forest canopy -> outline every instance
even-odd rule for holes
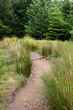
[[[0,0],[0,38],[4,37],[5,36],[16,36],[20,38],[24,36],[25,35],[29,35],[37,39],[49,39],[56,40],[54,39],[65,40],[72,40],[73,38],[73,1],[71,0]]]

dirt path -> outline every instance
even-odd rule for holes
[[[51,66],[50,62],[43,58],[38,54],[34,52],[32,52],[31,55],[32,65],[32,69],[31,74],[27,82],[26,86],[20,89],[16,94],[14,101],[8,106],[6,110],[50,110],[50,107],[46,107],[48,106],[44,103],[43,99],[42,84],[41,76],[45,74],[44,73],[49,71],[51,70]]]

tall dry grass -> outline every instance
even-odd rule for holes
[[[20,85],[25,82],[28,76],[29,76],[29,72],[31,68],[31,61],[29,55],[29,51],[36,51],[47,58],[52,60],[54,65],[53,64],[52,74],[47,76],[45,75],[43,79],[45,91],[45,100],[51,105],[53,110],[73,110],[73,44],[72,42],[64,41],[66,42],[56,41],[40,40],[36,40],[29,37],[22,38],[24,39],[19,40],[16,38],[10,39],[6,39],[2,41],[4,42],[0,42],[0,62],[0,98],[0,108],[4,107],[3,106],[4,97],[3,95],[5,91],[4,87],[6,87],[6,83],[8,85],[9,83],[13,85]]]
[[[22,42],[23,41],[16,38],[6,38],[2,41],[0,41],[0,110],[4,110],[5,105],[7,104],[8,98],[7,91],[10,89],[14,92],[13,90],[15,90],[19,88],[20,86],[24,85],[29,75],[30,75],[31,67],[30,53],[28,49],[26,48]]]
[[[45,92],[46,98],[46,99],[49,103],[50,101],[51,107],[52,105],[53,110],[73,110],[73,44],[68,42],[58,42],[58,46],[57,49],[58,47],[60,58],[59,56],[56,60],[55,58],[53,70],[52,73],[52,75],[50,76],[46,76],[43,78],[45,87],[46,89],[46,94]]]

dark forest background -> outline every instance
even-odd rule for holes
[[[0,38],[3,38],[5,36],[16,36],[20,38],[26,35],[30,35],[31,36],[38,39],[43,39],[43,38],[55,40],[55,39],[64,40],[72,40],[73,38],[73,1],[71,0],[0,0]]]

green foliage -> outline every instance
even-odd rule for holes
[[[43,1],[45,0],[32,0],[32,4],[31,2],[29,9],[27,10],[28,18],[29,19],[27,24],[26,27],[26,33],[30,35],[34,36],[38,39],[42,39],[45,33],[46,31],[47,33],[48,26],[48,22],[49,22],[48,17],[49,11],[48,13],[48,8],[47,4],[48,6],[48,1],[47,0]]]
[[[3,31],[4,35],[7,35],[7,34],[10,35],[8,34],[12,35],[23,36],[25,33],[25,25],[28,19],[27,15],[26,14],[27,8],[28,8],[31,1],[32,0],[26,1],[28,0],[24,1],[26,0],[19,0],[13,1],[15,0],[11,1],[13,0],[0,0],[0,20],[8,27],[10,27],[10,29],[8,30],[12,29],[11,30],[12,30],[10,34],[10,32],[10,31],[9,32],[9,33],[6,34],[5,31],[4,29]],[[0,33],[0,34],[2,37],[3,35]]]
[[[63,40],[67,40],[71,37],[70,32],[70,27],[69,23],[68,23],[65,21],[64,20],[62,13],[57,3],[52,4],[52,7],[50,9],[49,19],[49,23],[48,32],[46,34],[46,35],[48,39],[51,39],[56,40],[54,39],[58,40],[57,39]]]
[[[28,19],[28,17],[26,13],[27,11],[28,6],[29,7],[31,0],[27,1],[29,0],[17,0],[19,1],[14,1],[13,4],[14,16],[15,20],[13,26],[13,33],[18,36],[20,36],[18,37],[24,36],[25,32],[25,24],[27,23]]]
[[[11,33],[12,31],[9,26],[4,25],[1,20],[0,22],[0,37],[3,35],[7,35]]]
[[[50,39],[68,40],[72,38],[71,37],[70,31],[73,30],[73,1],[71,0],[0,0],[0,36],[10,36],[14,35],[20,38],[24,36],[25,34],[33,36],[34,38],[41,39],[45,38]]]
[[[71,30],[70,33],[71,35],[71,39],[69,39],[73,41],[73,30]]]
[[[0,0],[0,22],[1,20],[0,25],[2,21],[3,25],[3,27],[1,24],[0,28],[1,32],[0,30],[0,36],[7,35],[11,34],[12,30],[12,24],[14,20],[13,15],[12,3],[11,0]]]
[[[63,3],[62,8],[64,19],[68,21],[69,15],[70,15],[70,11],[71,5],[70,0],[64,0]]]

